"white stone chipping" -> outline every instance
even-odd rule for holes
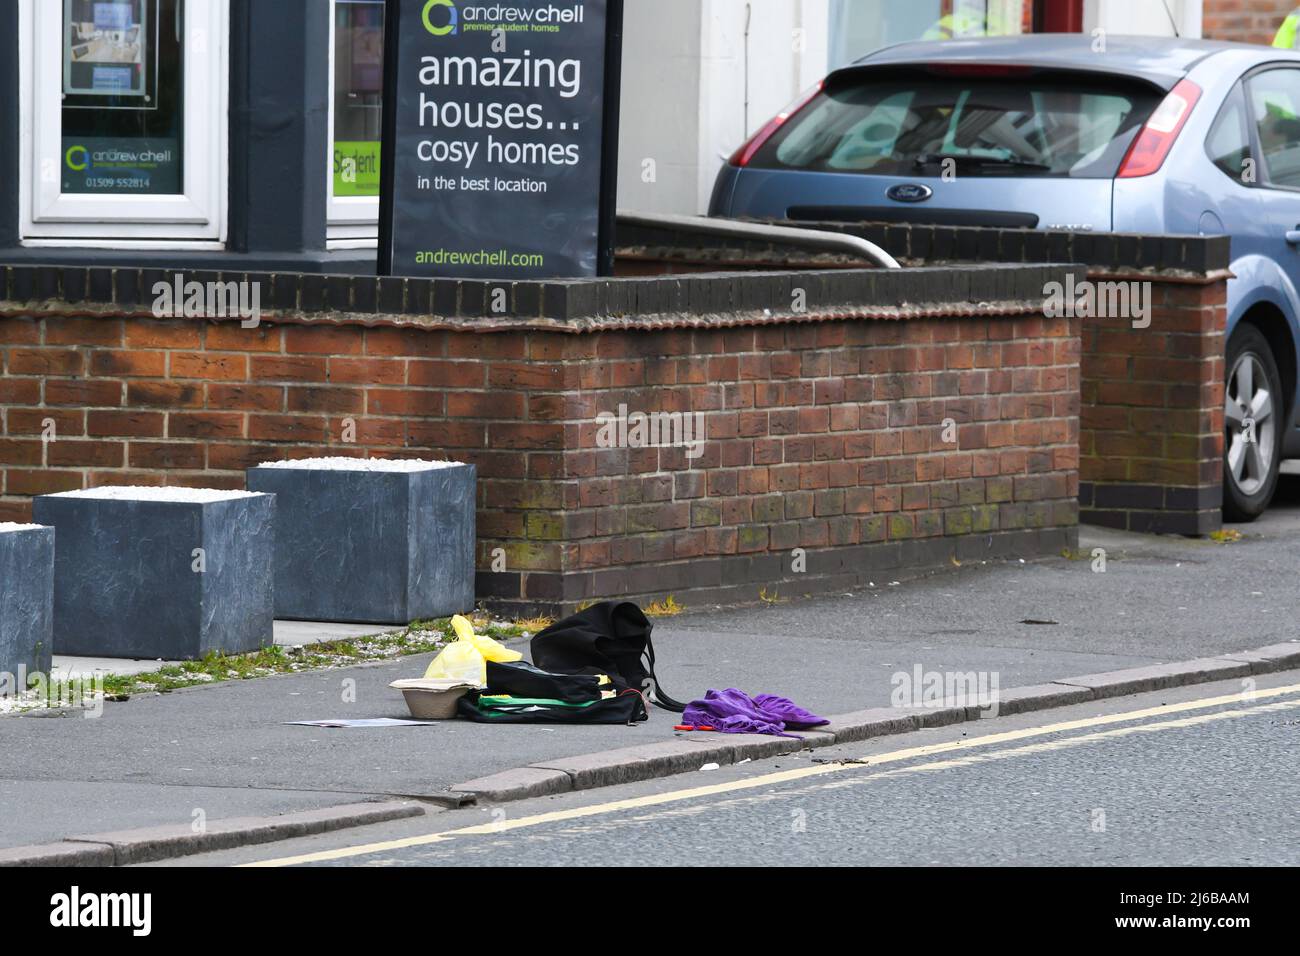
[[[459,466],[462,463],[439,461],[366,459],[357,458],[334,457],[271,462],[264,463],[258,467],[270,469],[344,471],[388,473],[411,473]]]
[[[261,493],[213,489],[201,489],[173,487],[121,486],[108,486],[97,488],[61,493],[49,497],[101,500],[136,501],[175,503],[191,503],[204,504],[262,496]]]
[[[39,530],[48,526],[28,524],[4,523],[0,522],[0,534],[33,530]]]

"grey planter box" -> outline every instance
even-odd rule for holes
[[[39,497],[33,502],[37,520],[56,527],[58,542],[55,559],[54,634],[58,654],[120,658],[182,660],[200,658],[210,652],[245,653],[273,644],[273,549],[275,498],[228,491],[149,488],[104,488]]]
[[[53,601],[55,546],[54,528],[0,523],[0,674],[11,675],[11,685],[18,693],[27,688],[27,677],[36,673],[50,676],[53,641]]]
[[[476,471],[473,465],[346,459],[317,459],[260,466],[248,471],[247,488],[277,495],[276,538],[276,616],[287,619],[393,624],[469,611],[474,605]]]

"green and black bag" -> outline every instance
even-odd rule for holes
[[[648,719],[648,713],[641,692],[616,685],[608,676],[551,674],[523,662],[513,663],[487,662],[487,688],[482,691],[472,691],[458,701],[458,716],[481,723],[553,723],[630,724]]]

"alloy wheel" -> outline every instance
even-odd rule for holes
[[[1247,350],[1239,356],[1228,377],[1225,403],[1226,453],[1229,470],[1235,484],[1242,494],[1248,496],[1256,494],[1267,480],[1276,450],[1276,433],[1274,417],[1274,402],[1267,373],[1259,356]]]

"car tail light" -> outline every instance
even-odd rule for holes
[[[1181,80],[1169,93],[1141,130],[1120,167],[1118,178],[1133,178],[1151,175],[1160,169],[1192,112],[1202,93],[1197,85],[1187,80]]]
[[[813,88],[803,94],[789,106],[764,125],[757,133],[736,150],[729,161],[732,166],[745,167],[768,140],[792,117],[801,111],[821,93],[824,87],[824,81],[819,81]]]

